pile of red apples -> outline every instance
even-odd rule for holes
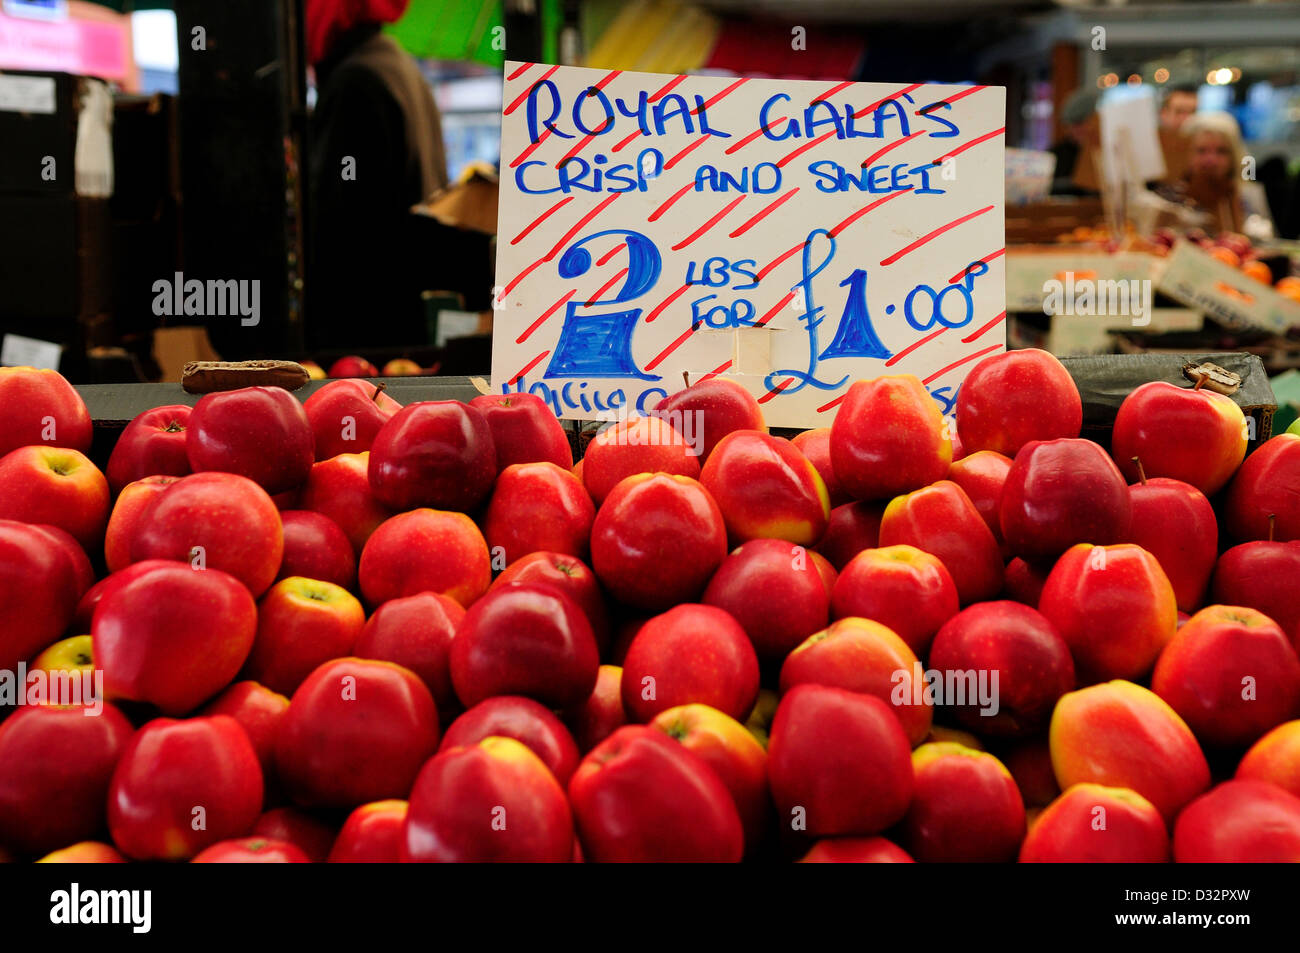
[[[540,399],[517,394],[399,405],[370,380],[333,380],[303,401],[281,388],[242,388],[144,412],[122,431],[102,472],[89,458],[92,424],[78,393],[53,371],[0,368],[0,669],[61,684],[100,677],[102,697],[15,699],[0,715],[0,858],[13,860],[262,862],[497,861],[1300,861],[1300,435],[1273,436],[1248,455],[1248,421],[1231,397],[1157,381],[1140,385],[1122,402],[1108,449],[1081,436],[1082,402],[1070,375],[1049,353],[1030,349],[988,357],[969,373],[949,421],[913,375],[854,382],[830,426],[786,439],[768,434],[759,405],[733,380],[704,380],[599,433],[575,467],[565,429]]]

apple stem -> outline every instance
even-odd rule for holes
[[[1271,513],[1268,517],[1268,524],[1269,528],[1268,533],[1268,541],[1273,542],[1274,538],[1276,515]]]
[[[689,371],[683,371],[683,378],[685,386],[688,387],[690,386],[689,375]]]
[[[386,383],[381,381],[377,383],[375,392],[372,396],[372,402],[377,402],[380,395],[386,388]]]
[[[1204,386],[1208,379],[1208,376],[1202,376],[1197,379],[1193,390],[1199,391]]]
[[[1142,485],[1146,485],[1147,481],[1143,467],[1138,456],[1134,456],[1132,459],[1136,466],[1139,479]]]

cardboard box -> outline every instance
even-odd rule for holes
[[[1213,257],[1194,243],[1182,241],[1175,245],[1157,282],[1157,289],[1164,294],[1204,313],[1229,327],[1256,327],[1284,335],[1290,327],[1300,327],[1300,305],[1233,267]]]
[[[1090,246],[1064,245],[1008,247],[1006,258],[1006,304],[1008,312],[1044,313],[1045,285],[1050,279],[1065,283],[1086,280],[1097,282],[1114,281],[1151,280],[1154,288],[1166,260],[1146,252],[1107,253]]]

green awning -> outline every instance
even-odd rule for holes
[[[499,67],[504,63],[504,28],[501,0],[413,0],[401,20],[385,28],[411,55],[425,59],[476,62]]]

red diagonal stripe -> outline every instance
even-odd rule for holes
[[[526,147],[510,164],[509,168],[516,168],[530,158],[533,153],[551,134],[551,130],[547,129],[538,137],[537,141]]]
[[[885,361],[885,366],[888,367],[892,366],[917,349],[926,343],[944,333],[949,328],[945,327],[941,327],[936,331],[914,342]]]
[[[986,264],[1005,254],[1005,247],[978,260],[978,261]],[[968,265],[948,280],[949,284],[955,283],[965,276],[970,265]]]
[[[568,161],[573,158],[595,139],[599,133],[591,133],[584,136],[564,155],[555,163],[555,168],[559,169]],[[613,121],[611,118],[607,124],[612,125]]]
[[[919,88],[924,84],[916,83],[910,85],[895,93],[885,97],[853,114],[855,118],[860,118],[872,112],[884,103],[892,99],[900,99],[904,96]]]
[[[973,219],[992,210],[996,206],[990,205],[961,217],[942,226],[921,237],[880,262],[883,267],[895,262],[905,255],[927,243],[942,234],[957,226]]]
[[[869,166],[884,154],[914,138],[923,134],[923,131],[918,131],[908,135],[885,146],[862,161],[862,167],[865,168]]]
[[[738,80],[718,93],[714,96],[706,100],[694,110],[692,110],[691,115],[698,115],[701,110],[712,106],[736,89],[750,80],[747,76]]]
[[[712,138],[712,134],[705,134],[705,135],[680,151],[670,159],[665,162],[664,169],[671,169],[676,163],[690,152],[697,148],[706,141]]]
[[[598,289],[586,302],[587,307],[593,305],[600,301],[603,294],[607,291],[616,283],[627,275],[629,269],[625,267],[622,269],[607,282]]]
[[[662,204],[648,217],[647,222],[655,222],[670,207],[685,194],[693,188],[694,182],[689,182],[671,196]]]
[[[1002,127],[978,137],[968,142],[963,145],[941,155],[933,161],[933,165],[940,165],[946,159],[957,155],[981,143],[1004,133],[1006,127]]]
[[[666,298],[648,314],[645,319],[647,323],[652,322],[673,302],[688,290],[691,286],[687,284],[680,287]]]
[[[534,270],[549,260],[549,255],[538,259],[518,273],[505,287],[498,298],[502,303],[512,290],[529,274]]]
[[[736,238],[743,234],[781,205],[791,198],[800,190],[797,186],[778,198],[729,234],[729,238]]]
[[[652,103],[663,97],[683,81],[687,79],[687,75],[683,74],[675,77],[648,98],[648,102]]]
[[[780,264],[804,248],[806,242],[801,242],[779,256],[758,272],[755,278],[760,282],[774,269]]]
[[[658,355],[645,366],[647,371],[653,370],[666,358],[684,343],[694,332],[696,328],[692,326],[670,344]]]
[[[506,77],[506,81],[514,80],[533,67],[534,63],[524,63]]]
[[[701,383],[713,379],[731,366],[732,360],[729,359],[709,373],[702,377],[694,383]]]
[[[596,265],[600,266],[604,265],[620,251],[627,247],[625,242],[618,244],[596,261]]]
[[[639,128],[614,145],[610,151],[617,153],[629,143],[642,134],[642,132]]]
[[[792,290],[786,295],[773,307],[760,318],[753,326],[757,327],[765,326],[778,312],[789,304],[795,296],[795,292]]]
[[[963,343],[970,343],[1003,321],[1007,313],[1003,311],[993,319],[969,335],[961,339]]]
[[[914,187],[910,186],[905,189],[892,193],[874,201],[853,213],[829,230],[832,237],[837,237],[844,229],[863,216],[886,202],[911,191]]]
[[[552,67],[537,80],[531,84],[513,101],[503,111],[505,115],[509,115],[525,101],[536,86],[550,77],[559,69],[558,65]]]
[[[522,343],[539,327],[562,306],[572,299],[576,293],[576,289],[570,289],[567,293],[551,306],[516,339],[516,343]]]
[[[723,154],[730,155],[757,139],[765,132],[761,128],[748,135],[725,149]]]
[[[839,405],[844,400],[847,395],[847,392],[835,398],[831,401],[817,408],[816,413],[822,413]]]
[[[783,158],[777,161],[776,166],[782,167],[805,152],[835,136],[835,129],[831,131],[806,142],[788,154]]]
[[[984,349],[962,358],[943,368],[923,380],[922,383],[927,385],[948,372],[962,365],[975,360],[994,351],[1001,349],[1004,345],[998,344]]]
[[[556,211],[574,199],[576,197],[571,195],[561,200],[543,213],[520,232],[515,238],[511,240],[510,244],[514,245],[522,240],[538,225]]]
[[[603,90],[605,86],[624,71],[615,69],[611,71],[590,89]],[[590,91],[586,94],[591,95]]]
[[[670,248],[675,251],[679,251],[692,243],[708,231],[746,198],[747,194],[742,194],[731,202],[684,239]]]
[[[522,368],[509,380],[508,384],[514,384],[544,359],[550,352],[549,348],[541,353]]]
[[[976,85],[963,90],[945,99],[934,102],[925,107],[916,111],[915,115],[921,115],[923,110],[932,110],[946,103],[951,104],[963,98],[988,87],[980,85]]]
[[[833,87],[810,101],[809,106],[826,99],[838,92],[852,85],[853,81],[845,81]]]
[[[777,395],[793,382],[793,378],[788,378],[775,387],[771,389],[765,394],[757,399],[757,403],[761,404],[765,403]]]
[[[570,228],[552,248],[546,257],[546,261],[552,259],[574,235],[598,215],[623,193],[614,193],[599,203]]]

